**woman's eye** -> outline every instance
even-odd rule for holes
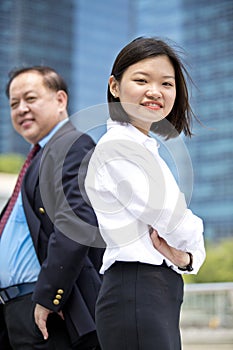
[[[168,86],[173,86],[173,84],[169,82],[164,82],[163,85]]]
[[[135,79],[136,82],[141,83],[146,83],[148,82],[144,79]]]

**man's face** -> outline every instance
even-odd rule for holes
[[[67,116],[66,109],[67,97],[64,91],[53,91],[44,85],[43,77],[37,71],[28,71],[30,72],[25,72],[15,77],[10,85],[9,94],[9,99],[10,103],[12,124],[16,131],[27,141],[32,144],[35,144],[48,134],[56,124]]]

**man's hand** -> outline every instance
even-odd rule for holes
[[[45,340],[47,340],[49,335],[48,334],[47,325],[46,327],[48,315],[54,311],[52,311],[46,308],[39,304],[36,304],[35,311],[34,309],[34,314],[35,322],[40,330]],[[64,317],[62,311],[61,310],[58,314],[64,321]]]

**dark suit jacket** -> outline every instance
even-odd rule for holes
[[[96,300],[101,283],[101,279],[98,272],[101,264],[103,249],[103,242],[98,233],[96,217],[87,199],[84,188],[84,183],[88,162],[95,145],[90,137],[78,131],[69,121],[62,127],[58,131],[47,144],[35,157],[25,176],[22,188],[22,196],[25,213],[37,256],[41,265],[41,269],[33,296],[34,301],[56,312],[63,310],[68,330],[73,344],[77,343],[80,337],[95,330],[94,314]]]

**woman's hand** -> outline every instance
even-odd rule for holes
[[[154,248],[175,265],[181,268],[182,268],[186,267],[189,263],[190,262],[190,258],[189,254],[183,251],[177,249],[169,245],[168,244],[164,239],[159,236],[157,231],[155,229],[151,228],[150,229],[150,235]]]

